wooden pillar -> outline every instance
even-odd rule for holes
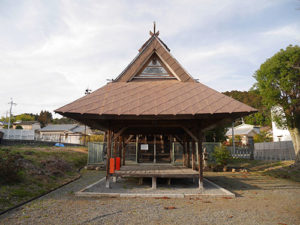
[[[116,168],[116,164],[117,150],[117,146],[118,148],[117,144],[118,144],[117,138],[114,137],[113,139],[114,141],[113,156],[115,161],[114,166],[115,164],[115,170]],[[115,134],[114,135],[115,137]]]
[[[203,152],[202,148],[203,136],[202,132],[200,132],[198,138],[198,158],[199,166],[198,164],[199,178],[199,189],[203,191]]]
[[[154,154],[153,163],[156,163],[156,135],[154,135]]]
[[[156,189],[157,187],[157,178],[156,177],[152,177],[152,189]]]
[[[124,137],[122,137],[122,165],[125,166],[125,155],[126,151],[125,148]]]
[[[187,141],[187,166],[189,169],[190,165],[190,143],[191,142]]]
[[[182,158],[183,162],[183,166],[186,166],[186,138],[184,138],[183,141],[183,160]]]
[[[139,139],[138,135],[136,135],[136,163],[138,163],[138,145]]]
[[[173,162],[173,159],[172,148],[173,150],[172,145],[172,140],[173,138],[170,134],[169,138],[169,142],[170,152],[170,162]]]
[[[175,143],[173,139],[172,146],[172,160],[174,166],[175,164],[175,160],[176,162],[175,155]]]
[[[111,132],[112,131],[108,130],[107,141],[107,155],[106,170],[106,188],[110,188],[109,177],[109,166],[111,155]]]
[[[196,168],[196,158],[195,153],[196,147],[195,143],[196,145],[195,141],[192,141],[191,145],[192,143],[192,169],[195,170]]]
[[[122,148],[122,137],[120,134],[118,142],[118,150],[119,156],[122,160],[122,150],[121,152]]]

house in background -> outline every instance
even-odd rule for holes
[[[272,126],[273,138],[273,142],[286,141],[290,141],[292,140],[291,137],[289,130],[286,128],[279,128],[273,120],[272,122]]]
[[[253,136],[260,133],[260,127],[248,124],[244,124],[244,123],[235,127],[234,128],[234,136],[240,136],[241,138],[241,142],[243,145],[247,145],[248,143],[249,137],[253,137],[251,138],[255,137]],[[228,138],[228,139],[232,138],[232,128],[228,128],[228,132],[227,130],[226,135]]]
[[[83,125],[73,124],[50,124],[43,128],[39,130],[39,140],[42,141],[47,141],[65,143],[78,144],[82,144],[82,138],[84,135],[88,135],[92,134],[92,132],[90,128]]]
[[[37,130],[41,128],[40,123],[37,121],[17,121],[13,123],[13,129],[16,129],[17,126],[21,126],[23,130]]]
[[[273,142],[286,141],[292,141],[290,133],[288,129],[283,127],[282,128],[278,126],[274,120],[275,120],[274,116],[279,116],[282,121],[286,121],[286,119],[283,108],[280,106],[275,106],[271,108],[272,123],[273,141]]]

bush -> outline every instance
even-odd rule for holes
[[[17,125],[15,129],[22,129],[24,128],[20,125]]]
[[[226,166],[231,160],[232,158],[230,153],[227,149],[226,146],[216,146],[214,150],[213,157],[214,157],[217,164],[218,165],[222,166]]]
[[[20,181],[21,177],[21,170],[20,161],[24,158],[18,153],[12,153],[8,150],[6,150],[0,149],[0,183],[14,183]]]

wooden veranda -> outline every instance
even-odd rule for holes
[[[122,166],[120,170],[116,171],[115,170],[115,175],[121,177],[134,177],[139,178],[139,184],[142,184],[143,180],[143,178],[152,178],[152,188],[156,190],[157,182],[157,178],[168,178],[168,182],[170,186],[171,182],[171,178],[193,178],[194,180],[199,177],[199,173],[193,169],[183,166],[161,165],[157,165],[154,164],[150,165],[138,165]]]
[[[183,166],[189,169],[194,177],[197,173],[199,181],[199,188],[203,189],[203,156],[202,143],[204,139],[204,132],[222,124],[231,122],[236,119],[257,111],[255,109],[222,94],[202,84],[193,78],[178,62],[170,53],[170,49],[158,36],[159,32],[151,32],[151,36],[140,49],[137,56],[118,77],[99,89],[79,99],[56,110],[59,114],[76,120],[93,128],[106,131],[107,147],[107,159],[120,157],[125,164],[125,145],[134,137],[137,143],[145,144],[139,147],[138,154],[144,154],[143,157],[153,163],[152,168],[159,167],[159,160],[163,158],[167,159],[170,149],[171,143],[175,141],[180,142],[183,147]],[[180,170],[174,170],[171,174],[163,173],[166,176],[190,176],[189,172],[181,174]],[[107,163],[107,187],[109,187],[110,173],[109,163]],[[154,144],[152,149],[152,143],[156,143],[158,138],[162,145]],[[125,174],[124,167],[117,174]],[[162,173],[158,170],[157,177]],[[139,172],[130,172],[135,175]],[[198,160],[199,166],[195,167]],[[131,167],[138,171],[136,167]]]

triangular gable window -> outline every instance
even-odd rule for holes
[[[140,78],[151,79],[176,79],[163,65],[163,64],[159,58],[155,55],[153,55],[143,68],[142,68],[140,73],[137,74],[134,78],[142,79]]]

